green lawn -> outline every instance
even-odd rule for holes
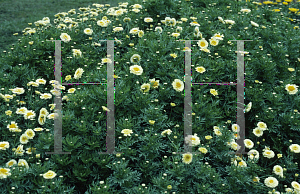
[[[110,4],[110,7],[118,6],[118,2],[126,2],[126,0],[114,0],[112,1],[106,0],[50,0],[0,0],[0,53],[2,54],[5,49],[8,53],[12,45],[17,43],[18,39],[22,36],[23,32],[21,31],[28,27],[35,28],[34,22],[41,20],[45,17],[49,17],[52,25],[53,25],[53,19],[55,19],[54,15],[60,12],[67,12],[71,9],[75,9],[77,13],[79,12],[78,8],[83,7],[88,7],[88,5],[92,5],[93,3],[104,4]],[[12,35],[15,33],[19,34],[16,36]],[[32,23],[32,26],[29,26],[28,23]]]

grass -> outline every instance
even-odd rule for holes
[[[76,9],[78,13],[78,8],[83,7],[88,7],[88,5],[92,5],[93,3],[104,4],[110,4],[110,8],[111,7],[117,6],[119,2],[124,2],[126,1],[116,0],[111,1],[107,0],[69,0],[24,0],[20,1],[16,0],[13,1],[9,0],[0,0],[0,19],[1,23],[0,28],[0,53],[3,53],[4,50],[9,51],[12,44],[17,44],[18,39],[22,36],[23,32],[22,31],[27,27],[35,28],[34,22],[41,20],[45,17],[49,17],[52,24],[53,23],[54,15],[60,12],[66,12],[72,9]],[[18,33],[17,37],[13,35],[14,33]],[[32,22],[31,26],[27,25]]]

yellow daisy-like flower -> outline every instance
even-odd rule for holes
[[[103,110],[106,111],[110,112],[110,110],[104,106],[102,106]]]
[[[24,101],[19,101],[18,104],[22,104],[20,105],[25,104],[27,103]]]
[[[77,90],[74,88],[70,88],[68,91],[68,93],[73,93]]]
[[[20,143],[25,144],[27,144],[29,141],[29,139],[27,135],[26,134],[22,134],[20,137]]]
[[[5,110],[5,114],[9,116],[11,116],[12,112],[11,110],[7,110],[6,112]]]
[[[206,148],[202,147],[201,146],[198,150],[203,153],[206,154],[208,152]]]
[[[53,96],[49,93],[43,93],[45,94],[41,94],[40,97],[42,99],[51,99],[52,97]]]
[[[192,50],[188,47],[184,47],[183,51],[190,51]]]
[[[219,40],[218,40],[214,37],[213,37],[209,40],[211,45],[213,46],[217,46],[219,42]],[[201,45],[201,44],[200,43],[200,45]]]
[[[172,36],[177,38],[178,37],[180,36],[180,33],[172,33]]]
[[[123,28],[121,27],[116,27],[112,30],[115,32],[118,32],[123,31]]]
[[[149,92],[150,88],[150,84],[144,83],[141,87],[141,89],[140,90],[145,93],[148,92]]]
[[[0,142],[0,150],[5,150],[9,148],[9,142]]]
[[[71,79],[71,75],[69,75],[65,77],[66,82],[67,81]]]
[[[177,54],[173,53],[169,55],[172,56],[174,58],[178,57],[177,56]]]
[[[293,68],[288,68],[288,70],[292,72],[293,71],[295,71],[295,69]]]
[[[102,64],[105,63],[112,63],[112,60],[109,58],[102,58]]]
[[[294,84],[287,84],[285,88],[288,92],[290,94],[296,94],[298,90],[297,88],[300,87]]]
[[[44,84],[45,85],[46,84],[46,80],[44,79],[38,79],[37,78],[36,83],[40,84]]]
[[[133,133],[132,130],[128,129],[124,129],[120,132],[124,134],[124,136],[131,136],[131,133]]]
[[[149,79],[150,83],[151,84],[153,88],[158,88],[159,84],[159,80],[155,80],[155,78],[151,79]]]
[[[131,29],[129,33],[132,34],[136,34],[140,31],[139,28],[134,28],[132,29]]]
[[[186,18],[182,18],[180,19],[184,22],[187,22],[188,19]]]
[[[80,56],[78,57],[82,57],[82,52],[78,49],[72,49],[73,53],[74,58],[75,57]]]
[[[44,125],[44,124],[46,120],[46,116],[44,115],[40,115],[38,119],[38,121],[40,125]]]
[[[81,78],[82,74],[84,71],[82,68],[78,68],[75,73],[74,75],[74,79],[78,79]]]
[[[13,159],[8,162],[6,164],[7,167],[12,167],[12,166],[17,164],[16,160]],[[1,146],[1,145],[0,144],[0,146]]]
[[[132,65],[134,66],[130,66],[130,73],[132,73],[136,75],[142,75],[143,71],[142,67],[137,65]]]
[[[153,22],[153,19],[149,17],[145,18],[144,17],[144,22],[150,23],[148,22]]]
[[[208,43],[203,37],[201,40],[197,42],[198,46],[202,48],[203,48],[203,49],[208,47]]]
[[[197,23],[199,22],[194,21],[189,24],[192,26],[201,26]]]
[[[178,79],[175,79],[172,84],[173,88],[178,92],[179,92],[183,91],[184,87],[184,85],[182,81]]]
[[[72,40],[70,36],[66,33],[62,33],[60,37],[62,41],[66,42],[66,43],[70,41],[71,40]]]
[[[35,137],[35,132],[31,129],[27,129],[24,133],[29,139],[33,139],[34,135]]]
[[[206,71],[204,67],[202,66],[198,67],[196,67],[196,71],[200,73],[204,73]]]
[[[296,153],[300,153],[300,146],[297,144],[293,144],[289,146],[289,147],[291,151],[292,152]]]
[[[208,139],[212,139],[212,136],[205,136],[205,139],[210,140]]]
[[[4,178],[8,178],[6,177],[11,175],[10,170],[11,169],[5,168],[0,168],[0,175]]]
[[[130,59],[131,63],[136,63],[140,62],[141,58],[142,57],[138,54],[134,54]]]
[[[43,174],[43,177],[46,179],[51,179],[55,177],[56,175],[57,174],[53,171],[49,170],[47,173]]]
[[[8,89],[13,92],[11,93],[18,94],[22,94],[26,91],[22,88],[16,88],[14,89]]]
[[[92,35],[93,31],[92,29],[88,28],[87,27],[84,31],[84,33],[88,35]]]
[[[153,120],[149,120],[149,123],[152,125],[154,125],[155,121]]]
[[[144,31],[142,30],[141,29],[138,33],[138,37],[140,37],[140,38],[144,36]]]
[[[186,164],[190,164],[192,161],[192,157],[193,157],[191,153],[189,152],[185,154],[183,154],[183,156],[182,161]]]
[[[218,95],[218,92],[214,89],[210,89],[210,93],[214,95],[214,96]]]

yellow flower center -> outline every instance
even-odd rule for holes
[[[11,128],[16,128],[16,125],[14,124],[12,124],[8,127]]]
[[[294,87],[293,86],[289,86],[288,89],[289,91],[293,91],[294,89]]]

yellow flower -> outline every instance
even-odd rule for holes
[[[131,136],[131,133],[133,133],[132,130],[128,129],[124,129],[120,132],[124,134],[124,136]]]
[[[155,78],[151,79],[149,79],[150,83],[151,84],[153,88],[158,88],[159,84],[159,80],[155,80]]]
[[[214,96],[218,95],[218,92],[214,89],[210,89],[210,93],[214,95]]]
[[[295,69],[293,68],[288,68],[288,70],[292,72],[293,71],[295,71]]]
[[[298,90],[297,88],[300,87],[294,84],[287,84],[285,88],[289,93],[290,94],[296,94]]]
[[[184,83],[180,80],[179,79],[175,79],[172,83],[173,88],[178,92],[179,92],[183,91],[184,87]]]
[[[153,120],[149,120],[149,123],[152,125],[154,125],[155,121]]]
[[[17,103],[19,104],[23,105],[21,104],[26,104],[26,102],[25,101],[21,101]]]
[[[142,75],[143,71],[143,68],[141,66],[137,65],[132,65],[134,66],[130,66],[130,73],[132,73],[136,75]]]
[[[31,46],[34,42],[35,41],[30,41],[29,43]]]
[[[204,73],[206,71],[204,67],[202,66],[198,67],[196,67],[196,71],[200,73]]]
[[[294,8],[290,8],[288,9],[292,12],[296,12],[300,10],[295,8]]]
[[[182,18],[180,19],[184,22],[187,22],[188,19],[186,18]]]
[[[53,171],[49,170],[47,173],[43,174],[43,177],[46,179],[51,179],[55,177],[56,175],[57,174]]]
[[[200,146],[199,151],[205,154],[208,152],[206,148],[202,147],[201,148]]]
[[[174,107],[175,106],[177,105],[174,103],[170,103],[170,105]]]
[[[184,47],[183,51],[190,51],[192,50],[188,47]]]
[[[101,61],[102,59],[102,63],[112,63],[112,60],[109,58],[102,58]]]
[[[277,157],[280,158],[282,157],[282,154],[277,154]]]
[[[13,111],[7,110],[9,111],[5,111],[5,114],[9,116],[11,116],[12,112]]]
[[[71,79],[71,75],[69,75],[65,77],[66,82],[67,81]]]
[[[188,152],[189,153],[183,154],[183,156],[182,161],[186,164],[190,164],[192,161],[192,154]]]
[[[110,112],[110,110],[104,106],[102,106],[103,110],[106,111]]]
[[[172,36],[178,38],[176,37],[180,36],[180,33],[172,33]]]
[[[130,43],[129,46],[132,46],[130,47],[134,46],[134,43]]]
[[[203,37],[201,40],[197,42],[198,46],[202,48],[207,48],[208,47],[208,43]]]
[[[174,58],[178,57],[176,56],[178,55],[174,53],[169,55],[172,56]]]
[[[212,136],[205,136],[205,139],[210,140],[208,139],[212,139]]]
[[[169,185],[168,184],[167,189],[171,190],[173,188],[171,187],[173,186]]]
[[[82,56],[82,52],[78,49],[72,49],[73,53],[74,58],[75,57],[80,56],[81,57]]]
[[[138,33],[138,37],[143,37],[144,35],[144,31],[142,30],[141,29]]]
[[[92,35],[93,31],[92,29],[88,28],[87,27],[84,31],[84,33],[88,35]]]
[[[146,83],[148,84],[144,83],[141,87],[141,89],[140,90],[145,93],[145,92],[149,92],[150,88],[150,84]]]

